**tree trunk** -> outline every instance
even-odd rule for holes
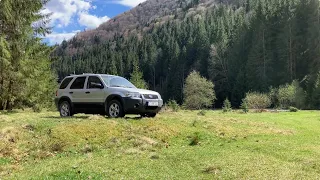
[[[185,73],[184,75],[185,71],[185,65],[183,62],[182,72],[181,87],[181,99],[182,103],[183,101],[184,93],[183,95],[184,89],[184,83]]]
[[[12,110],[12,104],[11,99],[13,98],[11,98],[13,94],[12,89],[13,83],[11,79],[9,82],[8,90],[8,94],[6,102],[5,101],[5,106],[4,110]]]
[[[153,65],[153,87],[155,91],[156,89],[156,75],[155,68]]]
[[[293,73],[294,75],[293,70],[293,61],[292,46],[292,31],[291,26],[290,24],[289,31],[289,65],[288,63],[289,67],[290,79],[292,82],[293,78]]]
[[[266,79],[266,55],[265,40],[265,30],[263,29],[262,39],[263,43],[262,41],[263,47],[263,78]]]

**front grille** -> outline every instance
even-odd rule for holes
[[[145,94],[143,95],[145,99],[158,99],[158,96],[157,95]]]

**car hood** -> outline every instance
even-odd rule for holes
[[[128,88],[127,90],[130,92],[134,92],[142,94],[148,94],[155,95],[159,95],[159,93],[154,91],[142,89],[138,89]]]
[[[137,89],[140,94],[146,94],[157,95],[160,94],[154,91],[142,89]]]

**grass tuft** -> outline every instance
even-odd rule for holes
[[[202,111],[199,111],[197,115],[201,116],[205,116],[206,115],[206,111],[204,110],[200,110]]]
[[[195,146],[200,144],[200,136],[198,132],[197,132],[191,137],[189,145],[191,146]]]

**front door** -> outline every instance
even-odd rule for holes
[[[95,76],[89,76],[87,83],[86,90],[86,97],[85,97],[87,102],[91,104],[102,105],[105,101],[105,93],[103,84],[99,77]]]

